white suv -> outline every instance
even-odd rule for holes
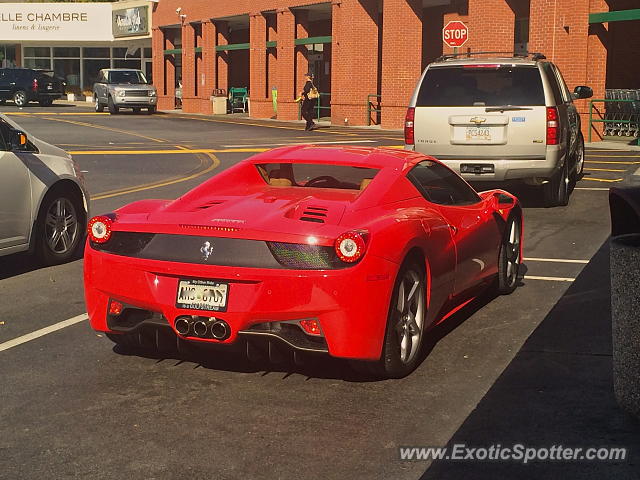
[[[518,180],[540,187],[546,206],[566,205],[575,183],[582,177],[584,161],[584,143],[579,115],[573,101],[580,98],[588,98],[594,95],[590,87],[578,86],[572,94],[567,87],[558,68],[541,54],[503,58],[481,58],[465,53],[463,57],[459,55],[444,56],[427,66],[410,101],[405,123],[405,148],[434,156],[458,172],[470,182]]]

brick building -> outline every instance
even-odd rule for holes
[[[160,108],[173,109],[176,86],[181,79],[184,112],[211,113],[210,97],[215,88],[247,87],[250,93],[250,116],[258,118],[276,118],[271,89],[277,88],[277,119],[298,119],[298,105],[293,101],[302,87],[304,73],[311,69],[316,75],[316,83],[323,95],[321,112],[337,124],[363,125],[368,123],[367,100],[380,99],[382,112],[369,115],[372,121],[388,128],[401,128],[407,102],[424,67],[439,55],[452,52],[442,43],[442,27],[451,20],[462,20],[469,28],[469,39],[463,50],[510,52],[520,50],[543,53],[560,67],[570,87],[588,85],[593,87],[596,98],[602,98],[607,87],[640,88],[638,69],[640,62],[640,11],[636,0],[255,0],[163,0],[155,5],[153,16],[154,81],[160,92]],[[585,115],[587,102],[579,106]]]

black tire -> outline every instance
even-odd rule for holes
[[[136,114],[140,114],[141,110],[142,109],[138,107],[134,107],[133,109],[133,113]]]
[[[157,107],[155,106],[149,106],[147,109],[147,111],[148,115],[152,115],[156,113],[157,109]]]
[[[521,257],[520,246],[522,227],[521,217],[516,214],[512,214],[507,221],[500,248],[498,259],[498,278],[496,284],[496,293],[500,295],[507,295],[512,293],[517,287],[519,279],[519,271],[522,259]]]
[[[19,107],[23,107],[27,105],[28,101],[27,93],[23,90],[17,90],[13,95],[13,101],[15,105]]]
[[[4,105],[6,104],[6,100],[4,99],[0,99],[0,105]]]
[[[119,107],[118,107],[115,105],[111,96],[109,96],[108,99],[108,109],[110,114],[114,115],[119,113]]]
[[[40,99],[39,100],[39,105],[42,107],[48,107],[52,105],[53,103],[53,99],[49,98],[42,98]]]
[[[583,134],[579,134],[576,149],[573,155],[572,162],[572,171],[570,179],[573,188],[575,184],[584,177],[584,168],[585,154],[584,139],[582,135]]]
[[[402,265],[396,278],[390,303],[381,358],[376,362],[352,362],[354,369],[362,373],[380,378],[401,378],[407,376],[416,368],[420,361],[426,321],[426,278],[424,265],[415,259],[409,257]],[[412,281],[416,288],[410,302],[404,296],[410,294],[407,289]],[[404,354],[401,345],[406,338]],[[403,296],[402,306],[400,309],[400,296]],[[406,352],[407,344],[410,351]]]
[[[568,162],[565,162],[558,172],[546,183],[542,185],[542,192],[544,203],[546,207],[565,206],[569,204],[570,184]]]
[[[84,212],[82,201],[76,193],[60,188],[53,188],[45,197],[40,208],[34,229],[35,241],[35,252],[39,260],[45,265],[54,265],[67,262],[74,258],[79,247],[83,240],[86,227],[86,216]]]
[[[95,92],[94,95],[94,108],[96,112],[100,113],[104,111],[104,105],[100,102],[99,98]]]

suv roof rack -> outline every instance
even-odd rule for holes
[[[537,52],[525,52],[521,53],[513,52],[506,52],[484,51],[479,52],[467,52],[450,54],[446,54],[439,57],[434,61],[438,62],[463,57],[470,57],[478,55],[503,55],[508,56],[506,58],[527,58],[531,57],[533,61],[545,60],[547,58],[544,54]]]

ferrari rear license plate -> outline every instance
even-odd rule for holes
[[[214,311],[226,311],[229,287],[229,283],[206,280],[186,279],[179,280],[176,303],[176,307],[181,308]]]
[[[475,141],[479,140],[484,141],[491,141],[491,129],[487,127],[466,127],[466,141]]]

